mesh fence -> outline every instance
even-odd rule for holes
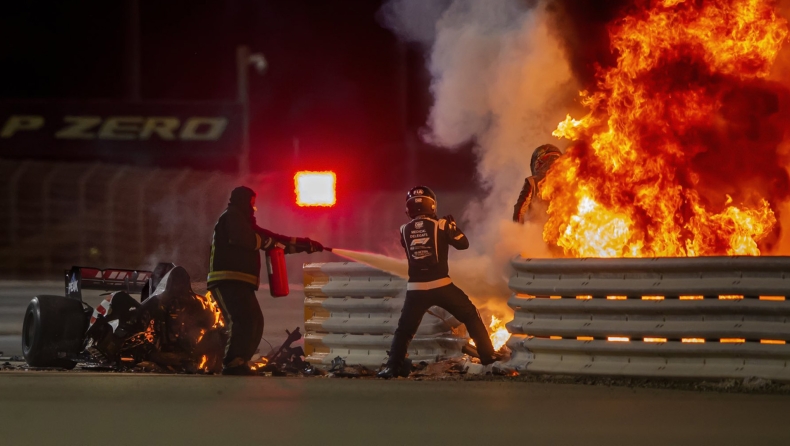
[[[143,269],[152,268],[157,262],[166,261],[184,266],[196,280],[206,275],[213,226],[225,207],[231,190],[242,183],[258,192],[258,225],[286,235],[311,237],[329,246],[381,252],[402,257],[398,234],[398,227],[404,223],[404,193],[386,192],[344,198],[340,191],[337,208],[307,209],[294,206],[292,179],[284,174],[258,175],[242,178],[231,174],[96,164],[0,161],[0,278],[52,278],[73,265]],[[287,256],[289,273],[293,282],[300,282],[302,262],[337,260],[330,253],[309,256]],[[464,194],[442,194],[439,201],[442,212],[459,213],[471,197]]]

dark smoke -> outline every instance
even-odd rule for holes
[[[567,59],[576,78],[583,88],[592,88],[595,83],[595,75],[599,67],[607,68],[616,65],[616,53],[611,49],[608,31],[608,25],[624,14],[636,1],[631,0],[582,1],[576,0],[551,0],[546,8],[549,13],[550,27],[563,48]]]

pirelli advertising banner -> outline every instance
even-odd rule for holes
[[[242,110],[240,105],[232,103],[123,103],[101,102],[78,103],[60,102],[0,102],[0,158],[119,163],[163,167],[185,167],[235,170],[242,143]]]

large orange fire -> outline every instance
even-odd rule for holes
[[[787,172],[776,162],[776,148],[785,135],[764,131],[780,107],[767,77],[788,33],[788,22],[777,14],[774,0],[636,0],[623,17],[608,26],[611,46],[617,57],[616,65],[598,69],[596,88],[580,93],[589,115],[577,120],[568,115],[553,135],[575,141],[571,148],[553,166],[540,188],[541,197],[550,203],[543,239],[562,248],[567,255],[578,257],[625,257],[728,255],[760,255],[765,244],[778,235],[777,204],[787,197]]]

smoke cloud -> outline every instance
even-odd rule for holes
[[[550,257],[542,237],[543,220],[521,225],[512,222],[513,207],[525,178],[530,175],[530,159],[533,149],[545,143],[562,144],[550,134],[575,104],[579,88],[565,56],[565,47],[557,37],[544,2],[511,0],[425,2],[421,0],[392,0],[381,9],[380,20],[404,40],[424,44],[427,49],[427,67],[432,76],[431,91],[435,99],[423,137],[431,143],[452,149],[471,141],[475,141],[478,160],[478,182],[486,190],[485,198],[469,205],[460,224],[470,238],[472,246],[469,251],[451,256],[451,273],[455,282],[478,301],[483,300],[496,307],[505,307],[504,299],[489,300],[488,297],[508,297],[507,278],[510,274],[509,260],[517,253],[533,257]]]

